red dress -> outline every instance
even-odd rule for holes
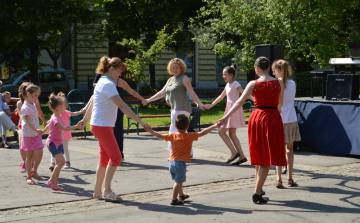
[[[274,165],[277,166],[285,166],[287,165],[285,153],[284,134],[282,119],[278,110],[269,108],[258,108],[252,112],[248,122],[249,149],[250,153],[251,165],[270,166]],[[255,107],[277,107],[279,102],[279,96],[281,92],[281,87],[277,79],[272,81],[262,82],[255,81],[255,86],[253,92],[255,100]]]

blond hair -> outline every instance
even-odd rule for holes
[[[186,65],[183,60],[178,58],[175,58],[171,60],[170,61],[167,66],[167,73],[168,71],[169,75],[173,75],[172,71],[171,73],[171,68],[173,64],[178,64],[180,66],[181,74],[185,73],[186,71]]]
[[[280,59],[281,60],[274,61],[273,66],[272,64],[272,69],[276,69],[280,70],[280,72],[281,78],[284,84],[284,89],[286,89],[286,84],[288,79],[290,79],[291,75],[291,71],[290,71],[288,62],[284,60]]]

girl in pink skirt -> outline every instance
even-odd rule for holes
[[[39,127],[39,119],[38,112],[36,106],[36,102],[40,94],[40,88],[35,85],[31,84],[25,88],[22,88],[23,92],[21,92],[25,97],[24,103],[21,108],[22,126],[22,136],[21,145],[20,149],[26,152],[26,163],[25,161],[27,175],[26,180],[27,184],[32,185],[36,183],[32,180],[32,176],[39,181],[43,179],[38,175],[37,170],[42,158],[43,152],[42,136],[42,131]],[[31,165],[31,161],[34,154],[34,167],[32,171]]]
[[[234,165],[238,165],[248,161],[244,154],[242,150],[240,142],[236,135],[236,129],[242,127],[246,127],[245,121],[244,112],[242,108],[241,108],[228,118],[228,119],[226,124],[221,126],[219,130],[219,134],[220,136],[231,151],[231,156],[227,163],[233,162],[235,159],[239,158],[237,162],[231,164]],[[214,106],[219,102],[223,100],[226,95],[227,97],[227,102],[225,111],[224,116],[225,116],[242,93],[244,91],[239,82],[234,80],[235,76],[236,65],[234,63],[232,66],[228,66],[223,69],[223,79],[227,82],[226,86],[224,90],[221,94],[212,104],[206,105],[207,109],[209,109]],[[252,96],[248,97],[252,100],[254,100]],[[229,129],[229,135],[226,134]]]

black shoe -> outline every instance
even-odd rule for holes
[[[264,196],[265,194],[265,190],[264,192],[261,188],[261,196]]]
[[[252,197],[252,199],[255,204],[259,203],[260,204],[267,203],[268,201],[263,198],[262,199],[262,195],[258,195],[254,193]]]
[[[239,165],[243,163],[247,162],[247,158],[245,158],[241,160],[234,163],[231,164],[233,165]]]
[[[234,160],[240,156],[240,155],[238,152],[233,158],[228,160],[226,163],[230,163],[234,161]]]
[[[284,174],[288,173],[287,172],[287,168],[286,168],[284,169],[283,169],[281,173]]]

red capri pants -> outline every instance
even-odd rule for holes
[[[114,135],[113,128],[114,127],[108,127],[96,126],[90,125],[90,129],[94,136],[98,139],[100,153],[99,151],[100,156],[99,165],[106,168],[108,164],[112,166],[120,166],[122,158],[117,142]]]

